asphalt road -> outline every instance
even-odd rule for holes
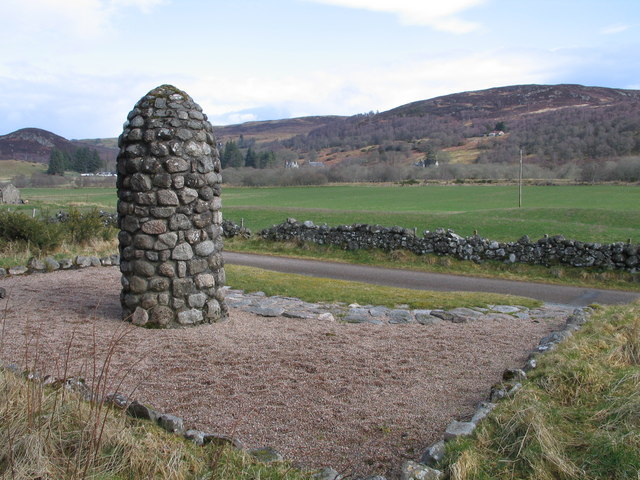
[[[549,303],[577,306],[585,306],[593,303],[604,304],[624,304],[640,298],[640,293],[611,290],[605,290],[496,279],[492,279],[366,266],[324,261],[296,259],[284,257],[228,252],[224,252],[225,263],[243,265],[281,272],[368,283],[419,290],[488,292],[523,296],[540,300]]]

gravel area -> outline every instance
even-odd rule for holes
[[[14,362],[56,376],[81,374],[90,381],[111,349],[108,393],[116,390],[165,412],[182,417],[189,427],[238,437],[250,448],[270,445],[297,464],[309,468],[331,466],[343,473],[365,474],[380,473],[395,478],[404,459],[418,460],[424,448],[441,438],[446,425],[453,419],[468,420],[477,404],[486,399],[491,385],[498,382],[504,369],[521,366],[540,338],[558,327],[565,317],[531,320],[502,315],[485,322],[390,325],[352,324],[278,317],[265,318],[231,308],[230,319],[223,323],[176,330],[150,330],[134,327],[120,320],[120,273],[116,266],[2,278],[0,283],[7,291],[7,298],[0,300],[1,317],[0,356],[3,362]]]

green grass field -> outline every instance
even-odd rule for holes
[[[526,186],[523,190],[523,208],[517,208],[518,194],[516,186],[417,186],[413,187],[347,185],[342,186],[267,188],[223,188],[223,216],[239,223],[243,218],[246,226],[255,231],[282,222],[288,217],[332,225],[362,223],[416,227],[419,231],[449,228],[466,237],[476,231],[484,237],[504,241],[513,241],[526,234],[533,239],[556,234],[584,241],[610,242],[630,240],[640,244],[640,186],[597,185],[591,186]],[[109,188],[87,188],[67,189],[43,188],[22,190],[22,196],[30,202],[21,208],[54,211],[71,207],[116,210],[116,191]]]
[[[29,204],[19,207],[28,210],[35,209],[53,212],[62,209],[67,209],[70,207],[75,207],[79,209],[89,209],[94,208],[112,211],[116,211],[116,204],[117,200],[115,188],[22,188],[21,195],[24,200],[28,200]]]
[[[535,239],[547,234],[552,235],[560,234],[580,240],[606,242],[631,240],[640,244],[640,187],[603,185],[589,186],[531,186],[523,188],[523,208],[517,208],[517,186],[426,186],[410,187],[388,186],[351,186],[268,188],[253,189],[241,188],[226,188],[223,194],[223,212],[225,217],[238,222],[242,218],[247,226],[255,231],[283,221],[288,217],[332,225],[356,223],[375,223],[383,225],[399,225],[410,228],[416,227],[418,231],[450,228],[462,235],[472,235],[475,229],[481,236],[504,241],[515,240],[526,234]]]

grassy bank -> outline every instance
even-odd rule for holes
[[[111,211],[115,211],[117,199],[115,188],[104,188],[97,187],[93,188],[27,188],[21,189],[21,195],[23,199],[28,200],[28,205],[22,206],[27,210],[35,208],[42,211],[47,211],[53,214],[59,210],[67,210],[72,207],[80,209],[89,209],[93,208]]]
[[[277,242],[265,241],[257,238],[247,239],[234,238],[225,240],[225,249],[231,251],[288,256],[293,257],[335,261],[384,267],[492,278],[526,281],[607,289],[614,289],[640,291],[640,274],[633,275],[625,272],[603,271],[565,266],[548,267],[516,263],[488,262],[477,264],[473,262],[458,260],[447,256],[427,255],[418,255],[405,251],[384,252],[380,250],[369,250],[347,251],[331,246],[322,246],[310,244],[301,244],[294,242]]]
[[[487,305],[504,304],[522,305],[531,308],[541,305],[539,301],[523,297],[486,293],[446,292],[436,292],[387,287],[363,283],[280,273],[238,265],[226,265],[227,285],[250,292],[261,291],[270,296],[277,295],[299,298],[308,302],[342,302],[347,304],[356,303],[363,305],[382,305],[392,308],[403,304],[413,309],[450,309],[458,307],[487,307]]]
[[[474,438],[459,441],[449,446],[448,458],[442,467],[456,480],[512,479],[516,478],[539,479],[621,479],[638,480],[640,462],[640,303],[629,306],[603,308],[573,337],[548,354],[541,357],[538,368],[513,399],[502,402],[492,415],[477,427]]]
[[[0,182],[10,182],[13,177],[21,175],[29,177],[33,174],[44,174],[47,169],[47,164],[31,162],[15,160],[0,160]]]

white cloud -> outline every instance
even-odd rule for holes
[[[154,6],[162,4],[165,0],[27,0],[3,0],[1,23],[3,37],[8,38],[15,35],[27,39],[34,33],[50,32],[59,39],[66,37],[76,37],[89,38],[99,36],[109,29],[114,15],[127,8],[135,8],[145,13],[149,13]]]
[[[111,7],[115,9],[125,7],[134,7],[138,9],[144,13],[150,13],[153,9],[156,6],[168,3],[168,0],[108,0]]]
[[[238,124],[257,120],[257,115],[250,113],[232,113],[228,115],[228,121],[234,124]]]
[[[614,25],[610,25],[605,27],[600,30],[600,33],[604,35],[611,35],[621,33],[629,29],[629,25],[620,24],[616,24]]]
[[[487,0],[450,0],[446,1],[438,0],[308,0],[308,1],[349,8],[362,9],[378,12],[390,13],[397,15],[401,22],[408,25],[422,25],[431,27],[437,30],[458,34],[467,33],[476,29],[480,26],[473,22],[465,21],[455,16],[466,10],[484,3]]]

